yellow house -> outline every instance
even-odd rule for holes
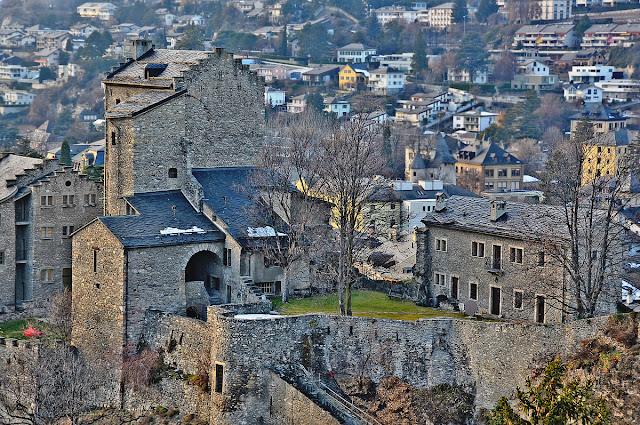
[[[342,68],[339,73],[339,88],[345,90],[357,90],[361,87],[367,88],[369,74],[366,65],[348,64]]]
[[[631,147],[630,145],[633,141],[633,136],[629,130],[624,129],[617,131],[599,134],[588,142],[586,142],[584,147],[585,151],[583,167],[582,182],[583,185],[587,184],[600,176],[614,178],[619,178],[619,174],[625,171],[621,169],[625,163],[624,158],[631,153]]]

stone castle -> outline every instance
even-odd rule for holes
[[[549,357],[568,352],[601,329],[606,319],[547,326],[441,319],[410,322],[317,314],[286,317],[264,316],[273,308],[261,295],[281,291],[282,269],[269,265],[255,240],[247,210],[253,202],[249,183],[264,134],[263,81],[221,49],[210,52],[158,50],[145,40],[134,41],[133,57],[107,73],[105,80],[106,135],[104,213],[74,232],[72,251],[73,344],[87,357],[110,369],[110,384],[105,387],[105,404],[133,409],[162,405],[197,415],[211,424],[326,424],[361,423],[335,400],[321,408],[318,397],[320,383],[337,391],[334,375],[362,376],[377,382],[391,374],[421,388],[447,382],[474,393],[477,406],[491,408],[499,396],[508,393],[528,375],[528,369]],[[205,375],[210,383],[205,390],[184,379],[166,377],[142,394],[126,387],[121,366],[123,358],[135,344],[162,352],[166,366],[193,375]],[[303,289],[308,282],[302,277],[291,290]],[[15,343],[0,341],[10,350]]]

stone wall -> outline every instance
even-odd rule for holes
[[[209,316],[212,334],[211,365],[211,380],[215,379],[216,364],[222,365],[224,374],[222,392],[211,392],[212,423],[239,423],[268,410],[266,390],[270,370],[284,376],[295,376],[300,365],[329,379],[328,372],[370,377],[376,383],[386,376],[397,376],[412,385],[425,388],[444,383],[460,386],[476,396],[476,406],[491,409],[500,395],[508,395],[530,375],[532,368],[543,365],[546,360],[557,355],[565,355],[577,348],[580,341],[595,336],[607,323],[608,317],[554,325],[543,325],[449,319],[423,319],[416,322],[322,315],[307,315],[259,320],[240,320],[225,316],[221,310],[209,307]]]

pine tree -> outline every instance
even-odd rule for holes
[[[72,166],[71,152],[69,143],[67,139],[64,139],[61,148],[60,163],[63,165],[68,166]]]
[[[422,71],[426,69],[428,65],[428,61],[426,53],[426,46],[422,32],[417,35],[414,45],[414,49],[411,64],[412,70],[415,76],[418,76]]]
[[[288,54],[287,35],[287,26],[285,23],[283,30],[283,32],[281,40],[281,48],[280,48],[282,57],[283,56],[287,56]]]
[[[455,0],[453,11],[453,15],[452,17],[454,22],[457,23],[462,23],[464,19],[467,14],[467,1],[465,0]]]

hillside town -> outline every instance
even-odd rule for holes
[[[640,5],[637,1],[559,0],[228,0],[115,0],[111,2],[0,0],[0,335],[0,423],[10,425],[105,424],[368,424],[519,424],[548,423],[634,424],[640,416],[640,319]]]

